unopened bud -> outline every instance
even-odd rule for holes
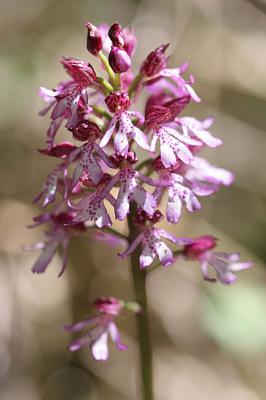
[[[165,54],[166,49],[168,48],[169,44],[165,44],[167,45],[162,45],[150,53],[147,57],[143,64],[142,63],[141,72],[143,73],[148,77],[154,76],[167,66],[167,60]]]
[[[91,54],[95,55],[99,54],[98,53],[102,48],[103,44],[102,37],[97,27],[90,23],[90,22],[86,22],[88,23],[85,23],[85,27],[88,29],[87,38],[87,49]]]
[[[73,134],[74,138],[80,141],[87,141],[88,139],[95,138],[95,139],[100,137],[101,133],[100,129],[96,123],[86,120],[84,120],[80,122],[79,123],[75,128],[71,129],[71,131]]]
[[[128,54],[130,56],[133,54],[136,46],[137,40],[134,31],[133,32],[132,28],[124,28],[123,31],[124,41],[124,45],[123,47],[124,49]]]
[[[110,53],[109,54],[109,63],[114,72],[118,73],[122,73],[127,72],[131,65],[131,60],[129,56],[125,50],[113,46]]]
[[[207,236],[202,236],[195,239],[193,243],[185,245],[184,248],[183,253],[187,258],[192,259],[200,259],[201,256],[209,250],[215,247],[217,239],[214,236],[210,235],[205,235]]]
[[[88,86],[93,83],[96,79],[96,74],[92,66],[91,65],[79,60],[71,58],[63,58],[61,62],[69,75],[74,79],[74,81],[83,85]]]
[[[123,48],[124,46],[124,38],[121,26],[117,23],[114,23],[110,28],[108,34],[112,42],[115,47]]]
[[[55,145],[50,149],[39,149],[39,152],[42,154],[48,155],[49,156],[61,158],[65,158],[68,157],[71,152],[77,148],[78,147],[74,145],[70,142],[65,141]]]

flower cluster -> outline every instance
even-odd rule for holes
[[[119,350],[123,351],[127,349],[126,345],[122,343],[118,329],[115,322],[116,319],[123,310],[127,308],[134,310],[135,304],[133,303],[128,303],[128,304],[113,297],[107,298],[99,298],[95,300],[93,304],[98,313],[89,318],[76,323],[64,326],[63,329],[67,332],[78,332],[89,328],[83,336],[70,344],[68,349],[71,351],[76,351],[83,347],[89,347],[95,360],[106,360],[108,357],[108,345],[107,343],[109,335]],[[135,311],[139,311],[137,307]]]
[[[50,224],[46,234],[48,239],[26,248],[43,251],[33,267],[33,272],[44,272],[58,248],[63,249],[63,264],[59,276],[66,269],[68,244],[73,235],[83,234],[95,228],[107,234],[113,222],[110,213],[112,207],[116,219],[123,222],[129,215],[135,226],[136,236],[125,251],[118,254],[121,258],[129,256],[140,246],[140,268],[147,268],[157,259],[157,263],[166,266],[173,264],[176,253],[186,259],[199,261],[204,279],[211,282],[217,280],[226,285],[236,281],[235,272],[250,267],[250,262],[240,263],[238,254],[229,254],[213,251],[217,240],[209,235],[196,238],[177,237],[166,230],[155,226],[165,217],[168,223],[177,225],[185,209],[193,213],[201,208],[200,196],[211,196],[222,186],[229,186],[234,179],[231,172],[211,164],[199,155],[204,147],[215,148],[222,144],[222,140],[212,135],[209,129],[213,122],[213,118],[201,120],[186,115],[185,111],[190,102],[201,102],[194,89],[194,77],[190,75],[185,76],[188,67],[187,63],[177,68],[169,68],[168,44],[163,44],[148,54],[135,76],[131,69],[131,61],[136,45],[136,38],[132,29],[122,27],[116,22],[110,27],[104,24],[97,27],[87,21],[87,49],[99,62],[105,76],[98,76],[90,63],[72,58],[63,58],[61,62],[69,79],[63,81],[54,89],[40,88],[40,95],[48,105],[40,114],[50,113],[50,122],[47,133],[47,147],[40,153],[59,159],[59,163],[48,176],[36,201],[40,201],[43,208],[50,207],[50,211],[34,218],[35,225]],[[109,334],[120,350],[125,350],[114,321],[125,305],[120,301],[110,298],[94,302],[100,314],[64,328],[66,331],[75,332],[90,327],[88,334],[69,345],[72,352],[83,346],[89,346],[95,359],[104,360],[108,357],[107,338]],[[57,134],[62,125],[66,128],[68,139],[74,139],[74,145],[71,141],[57,142]],[[137,101],[140,93],[147,95],[143,114],[138,109]],[[166,209],[160,207],[164,194],[167,198]],[[216,277],[209,276],[209,266],[214,269]],[[165,241],[171,242],[171,249]]]

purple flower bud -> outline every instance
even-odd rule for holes
[[[123,47],[124,49],[128,54],[130,56],[132,55],[135,49],[137,41],[134,31],[133,32],[132,28],[124,28],[123,31],[124,41],[124,45]]]
[[[89,86],[90,85],[95,81],[96,81],[96,74],[92,66],[91,65],[79,60],[71,58],[63,58],[61,62],[69,75],[72,77],[75,82],[81,84],[85,86]]]
[[[117,73],[122,73],[127,72],[131,65],[131,60],[129,56],[125,50],[113,46],[110,53],[109,54],[109,62],[112,69]]]
[[[112,93],[108,96],[105,98],[105,102],[111,112],[115,112],[119,110],[123,111],[128,109],[130,105],[130,100],[127,93],[118,91]]]
[[[130,86],[134,79],[134,75],[130,70],[126,72],[128,73],[124,73],[121,77],[121,86],[123,90],[128,90],[129,86]]]
[[[147,126],[153,126],[167,122],[171,120],[171,112],[170,108],[164,106],[158,105],[152,105],[154,106],[150,107],[149,111],[145,116],[145,122]]]
[[[108,34],[112,42],[115,47],[123,48],[125,43],[124,41],[124,37],[121,26],[116,22],[110,28]]]
[[[39,149],[39,152],[42,154],[48,155],[49,156],[61,158],[65,158],[68,157],[71,152],[77,148],[78,147],[72,144],[73,143],[66,141],[64,141],[55,145],[50,149]]]
[[[123,302],[117,299],[118,298],[110,297],[105,298],[101,297],[103,298],[97,298],[93,303],[93,304],[97,310],[101,313],[111,315],[118,316],[124,306]]]
[[[145,117],[146,125],[151,126],[168,122],[173,121],[176,117],[186,106],[190,101],[191,97],[187,95],[182,97],[171,100],[161,105],[157,104],[149,105],[149,107],[146,107],[146,113]]]
[[[85,22],[85,26],[88,30],[87,37],[87,49],[91,54],[96,55],[97,55],[100,50],[102,49],[103,45],[102,37],[100,32],[99,32],[98,28],[89,22],[87,22],[86,24]]]
[[[165,44],[167,45],[162,45],[150,53],[147,57],[143,64],[142,63],[141,72],[142,72],[148,77],[154,76],[167,66],[167,60],[165,54],[166,49],[168,48],[169,44]]]
[[[192,244],[188,244],[184,246],[184,248],[183,252],[186,257],[190,259],[200,259],[201,256],[209,250],[215,247],[217,239],[214,236],[210,235],[207,235],[196,238]]]
[[[93,122],[85,120],[81,121],[80,121],[78,125],[72,129],[70,130],[73,134],[74,138],[80,141],[88,141],[86,140],[91,139],[95,138],[95,140],[100,137],[101,133],[101,131],[97,124]]]

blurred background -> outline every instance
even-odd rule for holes
[[[191,115],[201,118],[212,114],[217,118],[212,133],[224,139],[224,146],[208,155],[210,161],[235,173],[237,182],[230,188],[222,189],[212,198],[205,198],[201,212],[191,215],[185,213],[181,223],[172,231],[183,236],[211,233],[220,238],[220,248],[226,251],[240,251],[244,259],[255,259],[255,268],[240,274],[240,282],[231,288],[203,283],[197,264],[180,262],[166,271],[161,269],[151,273],[148,280],[152,336],[154,353],[156,400],[262,400],[266,399],[266,248],[265,244],[266,228],[266,155],[265,113],[266,99],[266,13],[262,0],[100,0],[0,0],[0,73],[1,79],[0,102],[0,123],[1,135],[0,158],[1,203],[0,208],[0,396],[1,400],[79,400],[138,399],[138,372],[134,322],[131,316],[122,316],[120,325],[124,340],[130,347],[126,353],[117,352],[112,346],[109,360],[104,364],[94,362],[86,350],[73,355],[68,352],[69,335],[60,331],[60,326],[91,314],[89,304],[96,296],[113,295],[126,300],[132,297],[130,274],[126,261],[117,260],[116,250],[103,243],[96,244],[87,238],[75,239],[71,245],[70,258],[67,272],[61,279],[57,278],[60,258],[55,258],[43,277],[34,275],[29,271],[38,254],[21,252],[21,244],[30,244],[42,238],[42,229],[30,230],[24,228],[39,211],[30,201],[40,190],[44,178],[56,161],[41,156],[35,149],[44,147],[48,117],[41,118],[36,113],[44,106],[37,94],[38,86],[54,87],[65,75],[58,61],[62,55],[92,60],[86,51],[84,21],[112,23],[117,20],[123,25],[133,25],[140,42],[134,60],[136,68],[147,54],[162,43],[171,42],[171,66],[177,66],[188,60],[191,72],[196,76],[196,90],[204,102],[189,108]]]

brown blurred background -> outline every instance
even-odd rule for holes
[[[148,282],[154,352],[156,400],[266,400],[266,248],[265,244],[266,226],[266,155],[265,111],[266,101],[266,16],[259,0],[99,0],[2,0],[0,6],[0,74],[1,78],[0,105],[1,142],[0,151],[1,202],[0,211],[1,230],[0,235],[0,400],[80,400],[137,399],[138,376],[134,322],[130,316],[120,318],[124,341],[129,344],[129,351],[121,353],[112,349],[108,363],[94,363],[86,349],[73,356],[66,349],[70,337],[59,329],[62,324],[81,318],[90,313],[89,302],[99,295],[114,295],[127,300],[132,296],[129,270],[126,263],[116,259],[117,249],[111,249],[102,243],[97,246],[88,239],[77,239],[72,243],[68,271],[61,279],[57,279],[59,255],[43,276],[35,276],[29,271],[37,254],[22,253],[20,245],[34,242],[42,237],[42,230],[28,231],[25,227],[40,210],[30,202],[40,189],[43,180],[56,161],[41,156],[35,149],[44,147],[48,118],[37,117],[37,112],[43,105],[37,94],[38,86],[54,87],[65,76],[58,61],[62,55],[89,59],[85,46],[86,33],[83,24],[86,19],[94,23],[119,21],[124,25],[132,24],[140,41],[134,60],[136,68],[147,53],[162,43],[171,42],[171,65],[176,66],[187,60],[190,64],[190,72],[196,76],[196,89],[204,102],[190,108],[191,115],[200,117],[215,115],[214,134],[225,139],[223,148],[208,153],[209,161],[235,172],[236,182],[232,188],[223,189],[212,198],[205,198],[201,211],[191,216],[186,213],[181,223],[173,229],[178,235],[211,233],[221,238],[221,249],[228,251],[239,250],[245,259],[255,259],[256,265],[252,270],[241,273],[240,282],[231,288],[203,283],[198,266],[192,263],[180,263],[168,269],[152,272]]]

